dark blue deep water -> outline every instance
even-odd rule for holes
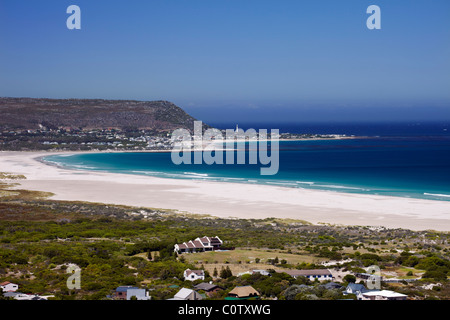
[[[281,141],[279,147],[280,160],[278,173],[273,176],[260,176],[261,164],[209,165],[205,164],[195,165],[176,165],[171,162],[171,153],[94,153],[65,156],[54,155],[45,157],[46,161],[70,168],[148,175],[168,178],[209,180],[231,182],[268,184],[288,187],[330,190],[341,192],[376,194],[450,201],[450,124],[443,123],[409,124],[314,124],[292,125],[240,124],[240,128],[271,129],[280,129],[280,132],[338,134],[365,136],[361,138],[342,140]],[[234,128],[237,124],[212,124],[223,129]]]

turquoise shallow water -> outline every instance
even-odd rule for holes
[[[92,153],[68,155],[54,155],[45,157],[45,161],[69,168],[154,176],[167,178],[209,180],[229,182],[267,184],[286,187],[315,189],[354,193],[375,194],[450,201],[450,136],[446,134],[431,135],[427,134],[411,135],[380,136],[362,139],[339,140],[285,141],[280,142],[279,150],[280,160],[278,173],[273,176],[260,176],[261,164],[225,165],[209,165],[205,164],[195,165],[176,165],[172,163],[170,153]]]

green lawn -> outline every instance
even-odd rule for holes
[[[268,263],[269,259],[275,259],[277,256],[280,262],[284,258],[288,264],[295,265],[302,262],[309,263],[315,263],[317,264],[328,259],[313,257],[315,256],[286,253],[275,250],[269,250],[253,249],[249,250],[243,249],[235,249],[237,250],[223,251],[203,252],[199,253],[183,254],[183,256],[187,262],[194,264],[198,267],[202,265],[212,274],[215,267],[219,272],[222,267],[229,266],[234,275],[254,269],[269,269],[282,270],[282,268],[276,267]],[[255,262],[257,258],[260,259],[258,263]]]

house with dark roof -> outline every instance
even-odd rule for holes
[[[203,282],[195,286],[194,285],[194,289],[198,291],[203,290],[207,296],[210,296],[219,291],[223,290],[223,288],[217,285],[210,283]]]
[[[193,240],[174,245],[174,251],[178,253],[190,253],[208,251],[218,250],[224,242],[218,237],[210,237],[204,236],[204,237]]]
[[[120,286],[118,287],[117,287],[114,293],[114,298],[122,300],[128,300],[128,294],[127,296],[128,290],[139,289],[139,288],[132,286]]]
[[[339,284],[334,282],[330,282],[325,284],[324,283],[323,287],[328,290],[335,289],[343,289],[343,287]]]
[[[349,283],[346,288],[345,292],[348,294],[354,294],[358,295],[360,293],[364,293],[369,291],[368,288],[367,290],[363,284]]]
[[[381,281],[383,281],[383,279],[382,277],[375,274],[365,273],[355,273],[355,276],[358,278],[365,279],[363,280],[374,279],[372,278],[376,277]]]

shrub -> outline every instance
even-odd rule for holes
[[[448,279],[447,278],[447,274],[441,271],[426,271],[422,276],[423,279],[432,279],[436,281],[440,281]]]
[[[344,283],[345,282],[350,283],[356,283],[356,277],[354,275],[348,274],[343,278]]]

